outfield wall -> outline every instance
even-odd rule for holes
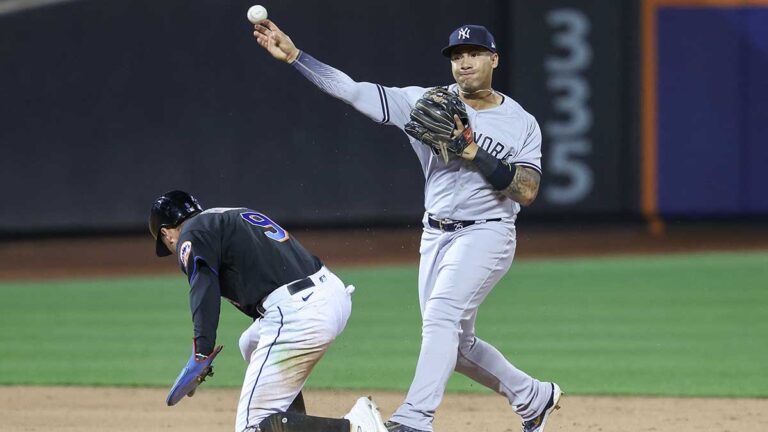
[[[764,192],[768,181],[768,13],[768,1],[750,0],[646,0],[643,32],[649,37],[642,56],[656,60],[655,68],[646,63],[644,92],[648,97],[643,119],[646,136],[645,147],[658,156],[646,155],[647,175],[653,178],[658,187],[647,190],[647,210],[669,216],[684,215],[751,215],[768,213],[768,193]]]
[[[346,105],[319,92],[290,67],[272,60],[256,45],[244,13],[253,0],[166,0],[160,1],[80,0],[0,15],[0,82],[4,84],[0,101],[0,186],[6,205],[0,206],[0,232],[25,233],[70,230],[140,230],[153,197],[175,187],[194,192],[206,206],[248,205],[262,209],[287,224],[326,225],[414,224],[422,212],[423,175],[405,137],[395,128],[378,126]],[[646,87],[645,52],[639,42],[649,29],[641,19],[648,5],[637,1],[563,0],[522,1],[477,0],[469,11],[464,1],[416,2],[398,0],[376,5],[348,0],[325,2],[283,0],[265,3],[275,21],[306,51],[358,79],[393,86],[445,84],[451,81],[449,65],[439,52],[451,30],[464,23],[484,23],[496,34],[502,60],[493,86],[513,96],[538,118],[544,135],[544,178],[538,202],[525,212],[533,217],[638,216],[643,212],[682,215],[751,215],[768,213],[768,196],[759,193],[766,180],[759,167],[765,166],[764,97],[752,97],[753,87],[732,86],[721,91],[738,93],[749,116],[720,105],[727,114],[753,126],[724,148],[749,147],[754,154],[739,153],[739,164],[717,164],[740,179],[723,186],[744,202],[713,213],[679,203],[710,197],[699,180],[721,156],[711,145],[696,154],[710,159],[667,175],[667,161],[681,150],[666,142],[681,143],[666,127],[653,130],[641,114],[641,96],[658,87]],[[653,109],[684,116],[709,105],[710,93],[703,80],[686,80],[686,91],[697,91],[700,99],[684,99],[666,91],[665,76],[690,64],[687,51],[664,45],[672,61],[660,61],[658,88],[664,90]],[[755,43],[754,58],[724,81],[751,75],[758,93],[766,62],[765,50]],[[684,26],[697,26],[695,14],[683,14]],[[682,37],[674,32],[661,34],[659,39]],[[758,42],[762,24],[754,24]],[[719,136],[704,129],[703,136]],[[680,100],[690,104],[677,109]]]

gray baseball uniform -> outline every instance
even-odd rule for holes
[[[494,190],[472,162],[454,156],[447,164],[428,147],[408,137],[426,175],[424,229],[420,246],[419,295],[423,323],[422,344],[414,379],[406,399],[390,420],[421,430],[431,431],[434,414],[441,401],[450,374],[456,370],[507,398],[516,412],[525,420],[535,417],[543,408],[552,394],[551,386],[535,379],[516,368],[494,347],[476,337],[474,326],[478,308],[491,290],[511,266],[516,246],[515,220],[521,206],[500,192]],[[402,130],[416,101],[427,89],[420,87],[395,88],[355,81],[342,72],[327,65],[302,52],[292,66],[324,91],[348,103],[370,118],[382,124],[393,125]],[[541,134],[536,120],[511,98],[503,95],[503,103],[491,109],[476,111],[467,105],[467,111],[477,144],[497,158],[541,171]],[[430,219],[446,221],[476,221],[471,225],[449,232],[429,225]],[[456,84],[448,88],[456,92]]]

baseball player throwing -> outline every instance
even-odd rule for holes
[[[452,32],[442,53],[449,59],[455,83],[443,88],[391,87],[355,81],[342,72],[321,62],[297,48],[288,36],[268,19],[255,26],[254,37],[275,58],[289,64],[323,91],[350,104],[366,116],[382,124],[395,126],[406,132],[421,164],[426,180],[424,226],[420,248],[419,297],[423,323],[421,348],[414,378],[404,402],[387,423],[388,430],[394,432],[432,431],[433,416],[442,399],[449,376],[455,370],[506,397],[516,413],[523,418],[523,432],[542,432],[549,416],[558,406],[562,391],[556,383],[538,381],[515,367],[495,348],[475,335],[475,322],[479,306],[511,266],[516,246],[515,220],[522,205],[532,204],[538,192],[541,170],[541,133],[535,118],[509,97],[492,89],[492,75],[500,60],[493,36],[484,26],[465,25]]]
[[[235,432],[387,432],[375,403],[368,398],[360,398],[343,419],[306,416],[301,391],[312,369],[344,328],[351,312],[351,294],[354,288],[348,287],[283,228],[263,213],[247,208],[212,208],[204,211],[196,199],[186,192],[171,191],[157,198],[151,209],[149,227],[156,240],[157,256],[176,255],[182,272],[186,274],[190,285],[190,305],[194,326],[193,353],[168,394],[167,405],[174,405],[185,396],[192,396],[198,385],[212,373],[212,362],[221,349],[215,343],[222,297],[255,321],[240,337],[241,353],[248,364],[236,416]]]

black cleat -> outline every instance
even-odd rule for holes
[[[425,432],[427,431],[418,430],[401,424],[396,422],[391,421],[387,421],[385,424],[388,432]]]

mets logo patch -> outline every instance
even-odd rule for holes
[[[192,247],[191,241],[186,241],[180,246],[179,259],[181,264],[186,272],[188,260]]]

